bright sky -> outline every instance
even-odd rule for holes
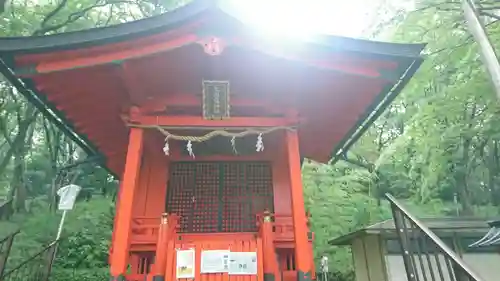
[[[371,24],[371,17],[375,12],[379,1],[375,0],[263,0],[254,0],[250,1],[238,0],[228,0],[228,6],[235,11],[242,20],[272,32],[289,33],[286,35],[297,35],[291,33],[296,33],[300,36],[313,33],[323,33],[354,37],[360,36],[361,32]]]

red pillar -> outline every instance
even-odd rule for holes
[[[131,128],[129,135],[129,143],[127,153],[126,162],[121,184],[121,189],[119,192],[119,210],[116,211],[116,217],[114,229],[113,250],[110,259],[110,269],[112,280],[124,281],[129,261],[129,254],[131,227],[133,212],[133,201],[137,189],[140,170],[143,147],[143,140],[144,134],[143,129],[137,128]]]
[[[264,258],[263,261],[264,277],[264,281],[271,281],[280,280],[278,272],[278,265],[274,243],[274,235],[273,230],[272,215],[267,210],[263,215],[263,216],[260,220],[260,233],[262,240],[263,250],[263,254]]]
[[[159,228],[158,238],[157,242],[156,251],[155,261],[153,269],[153,281],[161,281],[165,280],[165,276],[167,264],[167,256],[168,252],[167,251],[169,239],[169,234],[170,230],[168,216],[165,212],[162,216],[161,221]]]
[[[303,191],[301,171],[298,134],[296,130],[287,130],[285,137],[287,159],[290,183],[293,221],[295,249],[295,258],[297,274],[297,280],[300,281],[311,280],[311,259],[308,238],[308,233],[306,213],[304,203]]]

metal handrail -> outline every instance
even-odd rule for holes
[[[58,244],[59,244],[60,240],[55,240],[41,250],[11,269],[0,277],[0,281],[23,281],[30,277],[35,276],[37,281],[47,281],[50,275]],[[36,258],[42,258],[41,263],[37,266],[29,265],[33,262],[36,262]],[[19,272],[23,271],[23,268],[28,268],[29,270],[26,275],[25,272],[19,274]]]
[[[433,242],[446,257],[450,259],[457,265],[471,278],[476,281],[484,281],[481,277],[475,273],[473,269],[468,266],[461,258],[432,231],[424,224],[420,220],[415,217],[401,204],[390,194],[385,194],[386,198],[388,199],[391,204],[391,208],[393,212],[394,221],[402,249],[406,241],[404,241],[402,236],[404,231],[403,229],[398,229],[397,220],[398,220],[396,212],[398,211],[429,239]],[[403,249],[403,255],[407,254],[407,249]]]
[[[4,238],[0,239],[0,244],[4,243],[6,241],[12,237],[13,237],[20,233],[20,229],[15,230],[17,231],[12,232],[6,236]]]
[[[2,276],[5,270],[5,269],[9,256],[15,236],[20,232],[19,228],[18,230],[11,233],[2,239],[0,241],[0,276]]]

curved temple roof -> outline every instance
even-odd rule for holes
[[[301,154],[319,161],[328,161],[332,155],[336,158],[349,148],[401,90],[421,64],[424,44],[393,44],[322,35],[306,41],[274,40],[246,26],[212,1],[195,1],[186,6],[159,16],[109,27],[38,37],[22,37],[0,38],[0,72],[49,118],[91,154],[101,153],[108,158],[106,165],[115,174],[122,174],[128,131],[119,117],[124,106],[143,102],[147,97],[165,95],[165,89],[180,92],[196,92],[201,80],[209,74],[206,64],[208,57],[200,46],[216,37],[222,39],[224,50],[220,56],[225,74],[230,79],[232,88],[244,94],[259,92],[265,97],[276,95],[271,100],[273,105],[279,107],[283,103],[298,107],[301,116],[307,120],[307,126],[299,127]]]
[[[470,245],[468,246],[471,248],[478,247],[499,246],[500,244],[500,220],[495,220],[497,221],[491,221],[487,224],[491,227],[489,231],[481,239]]]

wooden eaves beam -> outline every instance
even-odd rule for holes
[[[155,97],[145,102],[140,105],[140,111],[146,113],[156,113],[165,111],[167,107],[171,106],[176,107],[201,107],[203,103],[201,93],[199,95],[183,93],[181,94],[166,94],[165,96]],[[276,102],[269,99],[263,100],[251,99],[232,95],[230,103],[231,107],[243,107],[260,108],[272,114],[276,114],[289,115],[293,110],[288,106],[284,106],[282,102]],[[200,92],[201,90],[201,84],[200,86]],[[275,106],[279,104],[281,106]],[[238,93],[233,94],[237,95]]]
[[[298,118],[289,118],[291,117],[284,118],[280,117],[274,118],[248,117],[232,117],[228,119],[216,120],[207,120],[200,116],[144,116],[139,114],[130,116],[128,122],[135,124],[146,126],[156,126],[175,127],[184,128],[203,127],[238,128],[242,127],[244,128],[253,127],[257,128],[262,127],[270,127],[295,126],[299,125],[300,121]]]
[[[144,46],[120,50],[117,46],[115,51],[102,54],[96,53],[82,52],[72,57],[66,57],[59,59],[43,60],[35,64],[24,65],[16,69],[16,73],[24,77],[28,77],[39,74],[56,72],[96,66],[100,65],[121,63],[126,60],[135,59],[169,51],[193,44],[199,44],[201,51],[208,38],[213,38],[213,36],[205,36],[201,37],[195,33],[191,33],[170,39],[166,41]],[[218,40],[223,44],[225,48],[232,47],[238,47],[253,50],[274,57],[294,61],[317,68],[346,74],[368,78],[374,78],[386,80],[391,80],[391,78],[385,76],[376,66],[369,66],[362,62],[337,61],[336,59],[327,57],[321,58],[303,58],[303,51],[296,50],[285,44],[263,44],[250,38],[241,37],[241,38],[232,37]],[[301,43],[303,48],[313,48],[318,47],[311,43]],[[330,53],[335,54],[333,50]]]

